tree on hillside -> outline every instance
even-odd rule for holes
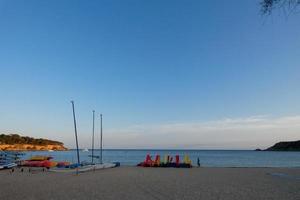
[[[289,13],[295,11],[300,4],[300,0],[261,0],[261,10],[262,14],[271,14],[274,9],[283,9],[284,12],[288,12]]]
[[[45,139],[40,138],[36,139],[31,137],[23,136],[21,136],[17,134],[9,134],[11,135],[0,134],[0,144],[24,144],[41,145],[63,145],[63,143],[56,141]]]

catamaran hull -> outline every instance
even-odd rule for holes
[[[70,169],[72,168],[52,168],[48,171],[53,172],[63,172],[61,173],[83,172],[91,171],[103,169],[113,168],[119,166],[119,164],[117,163],[103,163],[105,164],[101,164],[87,165],[76,168]]]

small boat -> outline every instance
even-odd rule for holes
[[[29,159],[27,160],[32,161],[42,161],[49,160],[53,159],[53,157],[49,156],[33,156]]]
[[[53,172],[70,173],[84,172],[97,170],[104,169],[112,168],[120,166],[120,163],[116,162],[117,163],[110,163],[96,164],[80,165],[76,165],[76,166],[73,164],[64,168],[57,168],[59,167],[52,168],[48,171]]]
[[[18,152],[14,152],[0,151],[0,169],[9,169],[17,166],[17,162],[19,162],[20,158],[23,154]]]
[[[88,155],[88,157],[100,159],[100,156],[94,155]]]
[[[90,149],[86,148],[81,151],[85,152],[88,152],[89,150]]]
[[[22,162],[22,166],[35,167],[42,167],[49,168],[57,166],[58,162],[54,161],[52,161],[50,160],[54,157],[48,156],[34,156],[29,159]]]
[[[17,166],[17,164],[15,163],[10,163],[12,162],[6,163],[1,163],[0,161],[0,170],[3,169],[10,169]]]
[[[53,161],[46,160],[44,161],[29,161],[27,160],[23,162],[23,166],[34,167],[43,167],[48,168],[55,167],[57,164],[57,162]]]

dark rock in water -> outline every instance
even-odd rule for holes
[[[263,151],[259,148],[257,149],[254,150],[256,151]]]
[[[277,143],[273,146],[265,150],[268,151],[300,151],[300,140],[296,141],[282,142]]]

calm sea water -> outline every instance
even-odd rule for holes
[[[160,154],[162,158],[165,155],[169,155],[174,156],[178,154],[182,158],[185,154],[189,155],[194,165],[198,164],[197,163],[197,158],[199,157],[202,166],[213,167],[300,167],[300,152],[274,152],[260,151],[234,150],[103,150],[103,162],[119,162],[123,165],[132,166],[137,164],[145,159],[146,154],[150,154],[154,158],[156,154]],[[45,152],[28,152],[25,154],[25,158],[35,155],[50,155],[54,157],[54,160],[61,161],[65,161],[76,162],[76,150],[71,150],[69,151]],[[80,155],[81,161],[91,161],[90,154],[91,156],[91,151],[87,152],[80,151]],[[95,150],[94,152],[95,156],[100,154],[100,150]],[[96,158],[93,159],[97,160]]]

